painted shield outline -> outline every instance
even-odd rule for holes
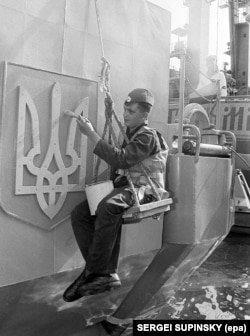
[[[83,192],[84,184],[92,182],[93,164],[92,144],[87,142],[87,138],[81,135],[76,126],[76,121],[64,115],[66,109],[74,111],[78,114],[82,113],[96,125],[97,117],[98,83],[94,81],[41,70],[11,63],[5,62],[2,67],[1,118],[1,136],[0,141],[1,157],[0,176],[1,180],[0,199],[1,207],[6,213],[23,221],[47,230],[51,230],[68,218],[72,210],[85,196]]]

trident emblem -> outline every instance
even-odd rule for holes
[[[69,128],[66,140],[66,145],[65,156],[70,164],[66,165],[62,156],[59,141],[59,121],[63,118],[68,118],[63,115],[60,116],[61,96],[61,89],[59,84],[55,83],[52,88],[51,101],[51,127],[48,148],[40,166],[37,162],[42,158],[40,138],[39,119],[36,107],[28,92],[21,86],[19,86],[18,120],[17,141],[15,195],[35,194],[39,205],[44,214],[51,219],[60,211],[69,192],[79,192],[83,190],[81,186],[86,174],[86,167],[83,163],[83,158],[87,150],[87,144],[82,135],[79,135],[78,149],[75,144],[77,125],[73,119],[69,119]],[[74,111],[76,115],[82,114],[88,116],[89,102],[89,97],[83,99]],[[31,141],[27,140],[28,136],[25,134],[28,122],[30,122]],[[70,177],[74,174],[78,174],[78,179],[77,183],[70,183]],[[24,177],[29,181],[34,181],[29,186]],[[30,141],[32,143],[27,145]]]

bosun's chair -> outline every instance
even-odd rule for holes
[[[151,217],[154,219],[158,220],[161,214],[170,210],[170,204],[172,204],[172,199],[170,198],[166,198],[168,199],[164,199],[157,201],[137,206],[135,205],[124,212],[123,217],[123,223],[126,224],[138,223],[144,219]]]

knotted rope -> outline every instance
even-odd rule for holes
[[[102,136],[102,139],[104,139],[106,135],[108,128],[109,130],[109,143],[112,143],[112,138],[115,146],[119,147],[118,141],[113,128],[112,121],[112,117],[114,117],[116,121],[126,143],[128,144],[129,140],[124,130],[124,128],[114,108],[114,103],[110,92],[111,88],[110,71],[110,64],[106,58],[104,52],[104,47],[103,42],[101,25],[99,12],[97,2],[97,0],[95,0],[95,5],[97,22],[98,26],[99,36],[102,54],[101,60],[102,64],[100,79],[101,83],[100,87],[101,91],[105,93],[105,114],[106,120]],[[133,194],[136,206],[140,205],[138,197],[130,175],[129,170],[126,170],[126,175],[128,182]],[[146,177],[149,184],[152,189],[154,194],[159,201],[161,198],[154,185],[152,181],[148,175],[144,167],[140,164],[143,173]],[[97,182],[98,177],[98,173],[100,165],[100,159],[98,156],[96,163],[94,174],[94,182]]]

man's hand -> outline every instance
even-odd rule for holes
[[[77,121],[79,129],[81,132],[82,133],[88,137],[94,144],[95,145],[98,143],[101,138],[95,131],[93,126],[90,121],[86,118],[80,115],[77,119],[76,121]]]
[[[90,136],[91,133],[95,131],[92,124],[91,123],[88,119],[80,115],[79,117],[78,115],[77,121],[79,128],[82,133],[87,136]]]

